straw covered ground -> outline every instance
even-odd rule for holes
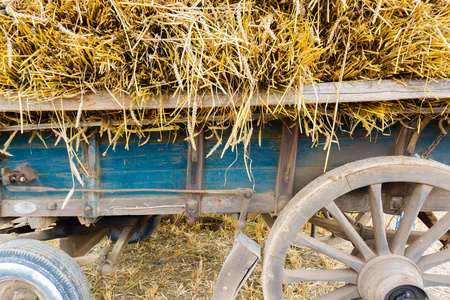
[[[234,229],[236,221],[228,216],[220,216],[225,222],[225,229],[213,232],[210,228],[198,224],[189,229],[186,225],[178,226],[171,224],[162,223],[150,240],[139,244],[128,246],[117,266],[117,270],[113,276],[99,276],[95,265],[84,269],[90,282],[94,299],[153,299],[157,300],[174,299],[186,300],[191,299],[210,299],[212,294],[215,282],[222,266],[233,245]],[[290,266],[299,268],[306,267],[331,268],[338,263],[326,256],[305,248],[298,250],[293,249],[288,254]],[[303,282],[287,291],[287,299],[309,299],[334,289],[337,285],[332,282]],[[254,272],[243,287],[237,299],[244,300],[259,300],[263,299],[261,283],[261,269],[262,265],[260,260]],[[263,251],[266,238],[269,230],[260,217],[249,222],[249,226],[246,230],[246,234],[261,245]],[[101,246],[111,242],[104,240]],[[350,245],[343,245],[351,250]]]
[[[190,228],[185,225],[178,225],[161,223],[154,235],[149,240],[136,245],[129,245],[119,260],[114,276],[99,276],[96,265],[85,267],[84,270],[90,282],[94,300],[113,299],[121,300],[142,299],[155,300],[178,299],[182,300],[201,299],[210,299],[216,279],[225,260],[233,245],[234,229],[236,221],[228,216],[215,216],[225,221],[224,230],[214,231],[209,227],[198,224]],[[307,268],[325,269],[342,268],[342,264],[319,252],[306,248],[292,247],[288,252],[285,266],[296,269]],[[307,281],[288,285],[285,290],[285,298],[298,300],[313,299],[340,286],[338,282],[320,282]],[[260,260],[255,270],[243,287],[237,298],[241,300],[263,300],[261,281],[261,270],[262,264]],[[265,243],[269,230],[260,217],[249,221],[245,233],[261,245],[263,252]],[[433,293],[441,299],[448,299],[450,288],[433,288]],[[434,273],[450,274],[450,262],[430,271]],[[349,241],[336,246],[350,253],[353,248]],[[391,216],[386,216],[386,224],[393,228],[395,221]],[[327,235],[330,233],[318,227],[317,235]],[[425,230],[425,227],[419,220],[416,225],[418,230]],[[102,247],[111,242],[105,239],[98,247]],[[440,245],[436,245],[429,251],[436,252]],[[309,233],[309,228],[305,228],[304,232]]]
[[[41,99],[45,101],[62,97],[81,97],[79,112],[73,113],[55,112],[42,115],[23,110],[20,114],[4,114],[1,118],[1,127],[17,124],[34,124],[45,121],[69,128],[78,128],[80,123],[102,121],[102,132],[108,131],[112,144],[120,136],[128,136],[132,131],[143,135],[142,127],[163,127],[175,120],[181,121],[192,138],[199,121],[214,131],[231,125],[235,128],[225,148],[247,140],[253,133],[251,120],[264,121],[262,114],[300,118],[314,143],[320,134],[333,137],[334,129],[345,123],[362,123],[368,130],[385,128],[390,124],[408,118],[401,113],[402,108],[444,107],[444,119],[448,117],[449,100],[443,99],[361,104],[340,104],[336,111],[334,106],[307,105],[302,102],[302,90],[306,84],[328,81],[377,79],[384,78],[447,78],[450,73],[450,1],[394,0],[308,0],[266,1],[204,0],[193,1],[127,0],[120,1],[84,0],[0,0],[0,97],[12,99]],[[112,95],[127,94],[131,96],[137,108],[117,113],[83,112],[82,95],[107,89]],[[260,108],[250,107],[248,100],[261,89],[297,94],[297,105],[285,107],[281,96],[279,105],[269,107],[263,104]],[[140,101],[155,101],[155,97],[166,93],[184,94],[175,110],[164,110],[164,102],[156,112],[138,109]],[[202,108],[198,94],[227,95],[231,100],[226,107]],[[81,129],[66,134],[84,136]],[[245,99],[238,105],[234,102],[236,98]]]

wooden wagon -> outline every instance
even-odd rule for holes
[[[356,130],[351,137],[343,132],[339,136],[339,148],[333,148],[328,164],[329,171],[323,174],[326,152],[319,148],[312,148],[309,139],[299,129],[298,122],[285,119],[273,120],[266,124],[261,136],[249,142],[251,168],[246,167],[243,156],[227,150],[221,158],[220,150],[205,158],[216,142],[212,139],[205,139],[201,130],[195,138],[196,150],[186,141],[184,131],[166,131],[156,134],[143,146],[137,138],[130,138],[127,151],[122,140],[113,151],[107,141],[93,132],[82,145],[79,155],[81,164],[69,161],[67,146],[63,142],[54,147],[57,138],[44,132],[53,128],[53,124],[13,126],[0,128],[3,144],[16,133],[7,151],[13,156],[1,156],[2,195],[0,209],[1,234],[0,241],[0,299],[90,299],[89,284],[78,266],[97,260],[102,262],[102,273],[111,273],[120,254],[131,238],[146,238],[153,232],[162,214],[184,214],[190,220],[202,213],[239,214],[237,232],[243,231],[247,213],[261,213],[271,229],[263,257],[263,287],[266,300],[283,299],[283,288],[293,281],[342,281],[343,286],[317,299],[437,299],[424,288],[436,286],[450,286],[450,276],[428,273],[428,269],[450,262],[450,216],[448,212],[450,205],[450,139],[440,129],[433,117],[443,112],[432,108],[401,112],[410,117],[410,123],[392,128],[390,135],[367,138],[364,130]],[[305,103],[324,103],[353,102],[450,97],[450,84],[446,81],[410,81],[405,84],[386,80],[370,82],[343,82],[337,94],[337,84],[325,83],[305,87],[304,98]],[[232,299],[258,258],[258,248],[241,234],[223,269],[215,288],[213,299]],[[345,268],[333,270],[290,269],[284,265],[288,249],[301,246],[309,247],[343,263]],[[51,102],[1,100],[0,110],[5,112],[15,111],[78,110],[78,98]],[[113,110],[132,109],[129,99],[124,96],[122,106],[107,93],[84,95],[84,110]],[[353,243],[353,253],[343,252],[313,233],[317,226]],[[92,255],[85,255],[114,228],[119,232],[115,246]],[[402,214],[403,218],[397,229],[386,229],[384,215]],[[74,184],[73,165],[79,170],[85,186]],[[41,130],[46,145],[36,138],[29,144],[32,130]],[[425,231],[412,230],[417,217],[429,228]],[[175,107],[179,96],[168,96],[164,102],[166,107]],[[60,239],[61,250],[42,242],[50,239]],[[426,251],[435,242],[441,243],[441,250],[430,254]],[[302,233],[301,229],[309,221],[312,225],[311,235]],[[268,104],[277,104],[280,94],[270,94]],[[284,99],[284,106],[296,103],[294,96]],[[215,99],[215,105],[227,105],[226,99]],[[158,103],[148,101],[147,108],[158,108]],[[202,106],[212,105],[211,99],[203,98]],[[420,157],[424,152],[428,159]]]

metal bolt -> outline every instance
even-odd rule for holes
[[[245,198],[251,198],[252,197],[252,193],[248,191],[248,193],[247,191],[244,195]]]
[[[392,197],[392,205],[394,209],[400,209],[403,205],[403,199],[405,198],[401,197]]]
[[[186,211],[190,214],[195,214],[197,212],[198,206],[198,201],[194,199],[187,199],[186,204]]]
[[[227,291],[228,289],[228,287],[227,286],[223,286],[223,291]]]
[[[88,205],[89,206],[84,207],[86,208],[84,209],[85,213],[89,214],[92,213],[92,207]]]
[[[51,201],[53,202],[48,202],[47,207],[49,210],[54,210],[58,207],[57,206],[56,202]]]
[[[25,176],[21,176],[18,178],[20,183],[24,183],[27,179]]]
[[[277,203],[277,208],[279,212],[282,211],[289,201],[290,199],[287,195],[283,195],[279,197]]]

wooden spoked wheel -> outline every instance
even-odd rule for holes
[[[450,190],[450,167],[436,162],[406,157],[377,157],[351,163],[335,169],[314,180],[295,196],[278,216],[266,242],[263,267],[263,286],[265,300],[276,300],[285,299],[290,284],[297,282],[317,282],[322,281],[339,282],[341,286],[314,299],[339,299],[388,300],[413,299],[440,299],[424,292],[426,287],[450,285],[450,275],[431,274],[426,271],[450,261],[450,248],[430,254],[426,252],[434,242],[442,239],[450,228],[450,213],[444,212],[442,218],[418,237],[415,230],[415,240],[411,240],[412,227],[420,210],[433,188]],[[334,200],[352,191],[364,188],[368,190],[373,224],[369,227],[373,235],[372,241],[364,240],[357,229],[340,209]],[[346,251],[333,247],[300,231],[308,220],[324,209],[331,213],[332,219],[353,245],[355,251]],[[382,193],[383,185],[392,182],[406,182],[412,189],[406,194],[407,203],[401,223],[396,230],[386,230],[382,202]],[[298,245],[318,251],[324,256],[341,263],[342,267],[335,269],[296,269],[291,267],[286,258],[288,251],[299,251]]]

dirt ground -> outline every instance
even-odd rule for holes
[[[93,299],[99,300],[104,299],[153,299],[157,300],[170,299],[188,300],[193,299],[210,299],[216,279],[225,260],[233,245],[235,220],[227,216],[219,216],[226,223],[223,230],[213,231],[210,227],[199,224],[189,229],[185,224],[177,225],[162,222],[150,240],[134,245],[129,245],[118,262],[114,276],[101,276],[98,272],[98,266],[92,265],[84,268],[92,289]],[[306,248],[296,248],[289,251],[286,263],[296,268],[321,268],[326,269],[337,267],[340,263],[324,255]],[[286,290],[285,295],[286,299],[311,299],[335,288],[340,283],[326,282],[303,282],[290,285]],[[241,290],[237,298],[243,300],[263,300],[262,288],[260,279],[262,262],[260,260],[255,270]],[[259,217],[250,221],[245,233],[260,244],[263,250],[268,230],[262,219]],[[450,289],[445,288],[435,290],[435,294],[441,299],[450,299]],[[440,267],[436,272],[450,274],[450,263]],[[340,247],[349,252],[353,249],[351,243],[343,243]],[[113,243],[106,238],[96,247],[102,247]]]

